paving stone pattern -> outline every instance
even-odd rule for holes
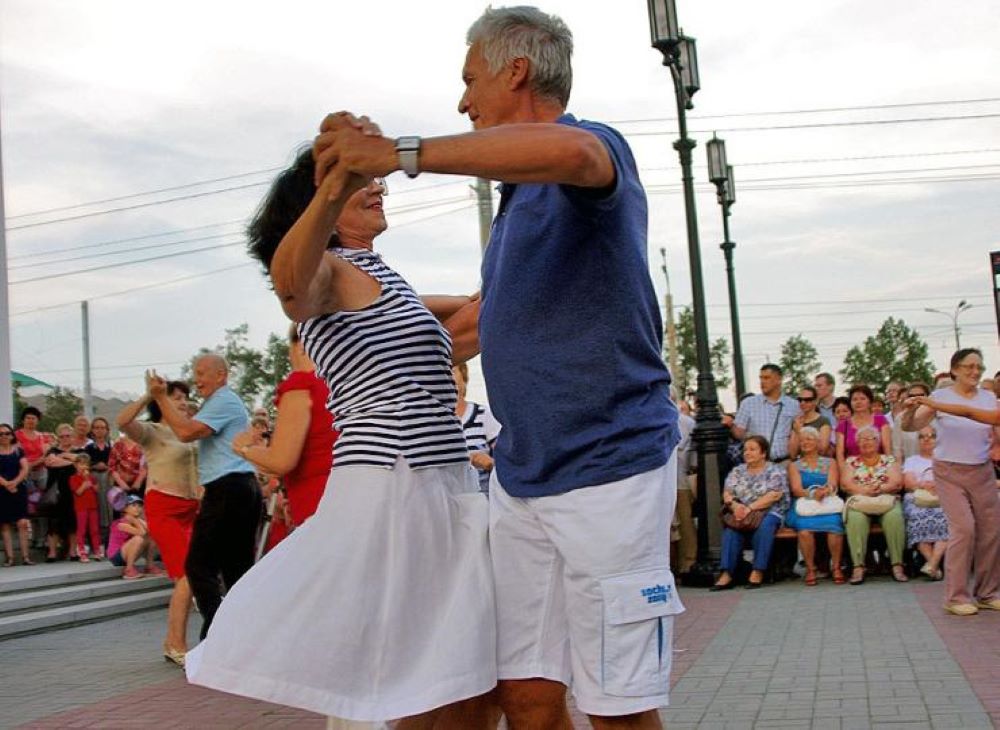
[[[689,611],[676,622],[672,706],[661,714],[670,730],[733,728],[810,728],[848,730],[867,728],[990,728],[1000,721],[1000,612],[959,620],[940,612],[940,585],[917,584],[904,586],[873,579],[860,588],[825,584],[807,590],[797,581],[755,590],[711,594],[701,590],[682,593]],[[0,642],[0,728],[324,728],[324,719],[314,714],[188,686],[179,670],[158,658],[166,614],[156,611],[110,621]],[[575,725],[587,728],[586,719],[574,711]],[[192,643],[200,619],[192,616]]]
[[[745,593],[726,625],[673,688],[671,707],[662,714],[670,730],[741,728],[809,728],[847,730],[875,728],[990,728],[994,726],[961,668],[917,600],[913,587],[871,580],[861,587],[838,586],[828,583],[808,589],[796,581]],[[933,586],[934,615],[940,613],[940,586]],[[993,616],[974,617],[992,622]]]

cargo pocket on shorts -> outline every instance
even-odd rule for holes
[[[673,617],[685,610],[677,595],[672,573],[665,567],[606,577],[599,580],[603,597],[602,689],[608,696],[639,697],[663,694],[669,690],[669,675],[672,657],[672,637]]]

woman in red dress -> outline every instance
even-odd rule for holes
[[[315,512],[323,493],[331,469],[333,445],[336,439],[332,415],[324,408],[329,392],[327,386],[315,373],[315,366],[306,353],[300,341],[296,327],[291,325],[289,355],[292,371],[278,386],[276,398],[277,418],[269,445],[262,444],[250,430],[241,434],[232,442],[234,451],[264,471],[283,478],[287,504],[293,528],[299,526]]]

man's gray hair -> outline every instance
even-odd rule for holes
[[[555,99],[565,108],[569,100],[572,84],[572,71],[571,60],[573,48],[572,34],[568,27],[558,16],[547,14],[532,6],[514,6],[499,8],[489,8],[469,28],[466,39],[469,46],[479,43],[490,73],[495,74],[514,58],[527,58],[530,64],[529,83],[533,91],[540,96]]]

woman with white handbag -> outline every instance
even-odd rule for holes
[[[860,455],[848,457],[841,475],[843,489],[849,496],[846,503],[845,516],[847,539],[853,566],[850,585],[858,585],[864,582],[866,557],[870,523],[873,517],[880,522],[892,565],[892,578],[898,582],[908,582],[902,563],[905,541],[905,523],[898,497],[902,484],[901,471],[893,456],[879,453],[881,435],[874,427],[867,426],[857,430],[856,439]]]
[[[920,571],[931,580],[940,580],[944,577],[940,566],[943,562],[949,537],[948,523],[936,492],[933,468],[933,455],[936,444],[936,430],[929,426],[919,430],[919,452],[907,458],[903,466],[904,491],[903,506],[907,536],[907,548],[916,547],[926,561]]]
[[[789,485],[794,501],[793,506],[786,517],[786,524],[797,531],[799,549],[806,564],[805,582],[806,586],[815,586],[817,582],[815,559],[816,546],[814,533],[825,534],[831,557],[833,582],[840,585],[846,582],[841,566],[844,541],[844,526],[841,514],[844,508],[844,502],[838,495],[838,470],[836,460],[819,455],[820,446],[824,443],[824,435],[814,427],[806,426],[798,431],[800,457],[788,466]]]

